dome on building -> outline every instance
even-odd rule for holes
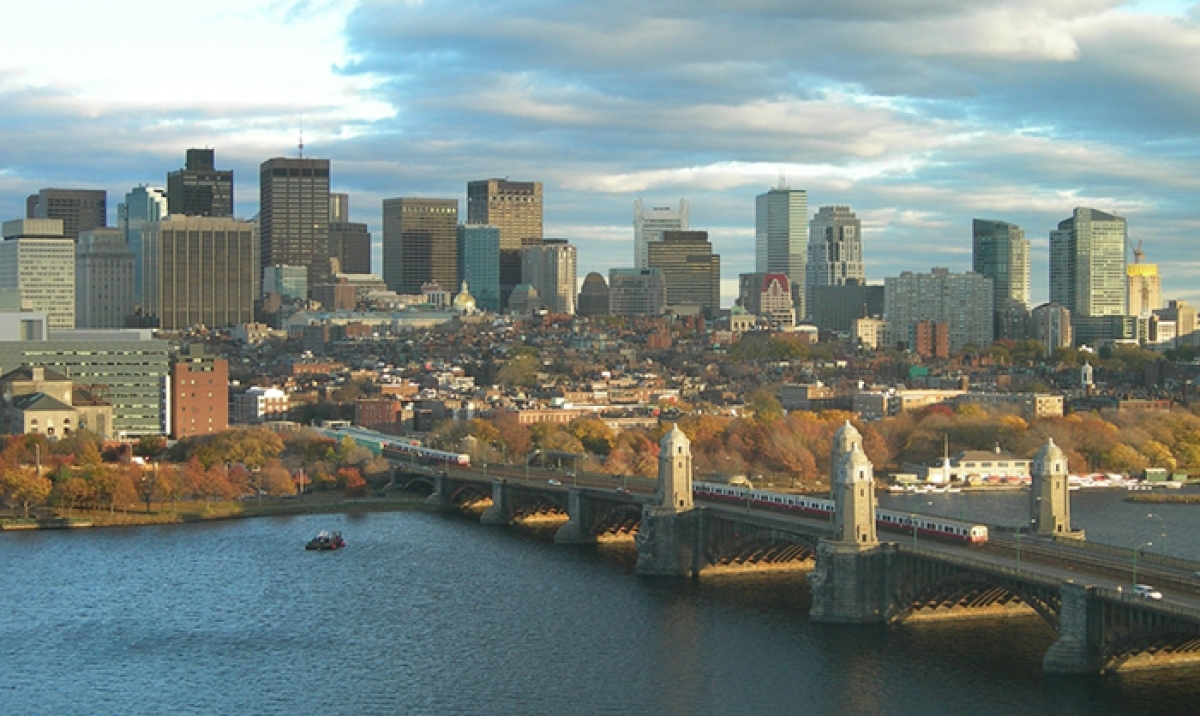
[[[591,272],[585,277],[580,291],[577,309],[577,314],[581,316],[593,316],[606,315],[610,314],[609,288],[603,276],[596,272]]]
[[[469,293],[467,283],[464,279],[461,284],[460,291],[455,297],[452,303],[454,310],[466,314],[470,314],[476,312],[476,302],[473,296]]]

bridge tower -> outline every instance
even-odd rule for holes
[[[844,544],[849,543],[871,546],[877,544],[875,515],[877,502],[874,490],[873,466],[863,451],[861,434],[848,422],[834,435],[834,440],[831,481],[835,505],[834,530],[834,540]]]
[[[1065,453],[1049,438],[1034,458],[1032,469],[1031,510],[1031,522],[1034,533],[1040,536],[1084,538],[1084,531],[1073,531],[1070,522],[1070,498],[1068,478],[1068,466]]]
[[[888,583],[889,567],[888,552],[879,544],[875,529],[876,500],[874,493],[873,467],[863,451],[861,434],[848,421],[836,434],[833,441],[831,481],[835,506],[832,536],[818,542],[816,566],[809,579],[813,600],[809,616],[815,621],[850,623],[885,622],[889,617]]]
[[[674,424],[672,429],[665,435],[660,443],[657,496],[659,508],[683,512],[691,510],[693,506],[693,489],[692,456],[690,450],[690,439]]]
[[[657,498],[655,503],[644,505],[638,533],[635,541],[638,553],[636,574],[648,576],[693,576],[697,571],[695,546],[699,520],[694,507],[692,491],[692,458],[690,450],[690,440],[675,424],[660,442]]]

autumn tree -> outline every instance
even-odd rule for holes
[[[8,502],[22,505],[23,515],[27,520],[31,507],[45,503],[50,496],[53,486],[49,479],[28,468],[13,466],[9,466],[0,471],[0,493]]]

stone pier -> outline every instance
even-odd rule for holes
[[[1089,627],[1089,609],[1092,603],[1092,588],[1066,581],[1060,587],[1061,603],[1059,618],[1058,640],[1052,645],[1043,658],[1043,669],[1045,673],[1062,674],[1076,674],[1097,672],[1100,668],[1098,649],[1091,642],[1091,631]]]

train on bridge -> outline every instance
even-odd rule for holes
[[[338,421],[324,421],[319,428],[314,428],[319,433],[336,441],[348,436],[355,444],[387,459],[422,464],[435,464],[468,467],[470,463],[470,455],[439,450],[423,446],[418,443],[366,429],[352,426],[349,421]]]
[[[833,500],[803,495],[791,494],[697,481],[693,485],[693,492],[697,499],[743,505],[804,516],[832,520],[835,508]],[[988,528],[984,525],[933,516],[876,509],[876,524],[878,529],[913,534],[966,543],[983,543],[988,541]]]

